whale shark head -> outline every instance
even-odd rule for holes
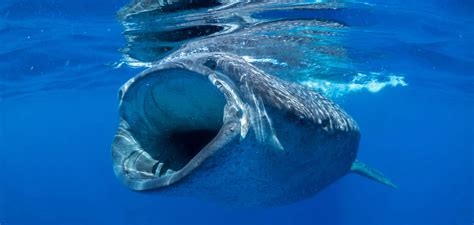
[[[121,121],[114,148],[121,163],[117,165],[116,172],[127,178],[132,189],[141,190],[166,186],[177,181],[192,171],[207,157],[209,149],[214,149],[213,144],[229,139],[219,131],[224,127],[223,117],[226,100],[223,94],[211,83],[207,77],[190,70],[173,65],[168,67],[159,67],[145,72],[122,87],[120,94]]]
[[[190,58],[178,58],[167,60],[141,73],[124,84],[120,91],[120,124],[112,147],[115,172],[128,187],[135,190],[154,190],[175,195],[193,195],[235,205],[254,206],[276,205],[291,202],[311,196],[350,170],[356,156],[359,140],[359,131],[356,122],[334,103],[321,95],[302,86],[287,82],[266,74],[237,56],[222,54],[197,54]]]

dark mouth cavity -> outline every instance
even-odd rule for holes
[[[131,131],[133,135],[143,149],[155,160],[151,173],[157,176],[168,175],[180,170],[196,157],[205,146],[215,138],[223,124],[223,110],[226,103],[224,96],[205,76],[183,69],[166,69],[152,73],[137,83],[134,88],[138,91],[135,96],[137,102],[142,104],[143,111],[142,118],[137,120],[136,124]]]
[[[182,168],[202,150],[218,133],[219,129],[202,129],[194,130],[176,131],[172,133],[168,138],[170,145],[173,145],[173,155],[169,158],[174,160],[167,161],[170,163],[164,165],[163,169],[160,174],[161,176],[168,168],[176,171]]]

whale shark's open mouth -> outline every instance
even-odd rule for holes
[[[161,81],[151,85],[149,94],[143,96],[145,101],[143,108],[148,124],[154,135],[146,137],[139,142],[148,144],[143,149],[163,165],[156,164],[154,173],[160,175],[164,174],[167,170],[177,171],[181,169],[194,157],[198,154],[201,149],[215,137],[222,125],[223,112],[225,100],[221,93],[203,76],[199,74],[193,74],[189,71],[172,69],[163,71],[156,75]]]
[[[224,95],[218,90],[206,76],[184,69],[175,68],[158,70],[133,80],[133,85],[125,84],[120,93],[122,101],[120,111],[122,118],[122,123],[115,141],[114,148],[132,149],[135,151],[117,151],[123,154],[114,157],[122,157],[122,163],[116,171],[125,176],[132,179],[147,180],[153,183],[153,188],[167,185],[180,179],[190,172],[202,162],[209,153],[202,152],[215,139],[223,125],[223,113],[226,102]],[[149,189],[145,186],[133,187],[138,190]]]

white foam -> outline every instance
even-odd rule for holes
[[[369,73],[369,75],[361,73],[357,73],[357,74],[350,82],[346,83],[339,83],[327,81],[328,80],[313,79],[300,82],[302,84],[316,90],[324,93],[329,96],[341,96],[349,93],[363,91],[368,91],[374,93],[380,92],[383,88],[388,87],[406,86],[408,85],[404,80],[404,76],[393,75],[383,76],[382,74],[373,72],[375,73]]]
[[[254,58],[250,56],[242,56],[242,58],[246,61],[250,63],[254,62],[263,63],[268,63],[276,65],[288,66],[287,65],[286,63],[280,62],[274,59],[268,58],[259,58],[261,59]]]

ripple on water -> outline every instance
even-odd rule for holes
[[[214,0],[204,1],[199,4],[187,1],[145,1],[135,0],[120,10],[119,14],[127,44],[122,50],[124,63],[134,67],[150,67],[161,59],[188,56],[195,53],[224,52],[239,56],[268,73],[290,81],[297,82],[332,96],[339,96],[352,92],[364,90],[376,93],[385,87],[405,86],[403,76],[390,74],[378,73],[357,68],[346,48],[351,37],[352,27],[368,23],[352,19],[353,15],[370,15],[366,6],[362,7],[330,1],[252,1]],[[362,81],[360,74],[369,74],[370,79]]]

